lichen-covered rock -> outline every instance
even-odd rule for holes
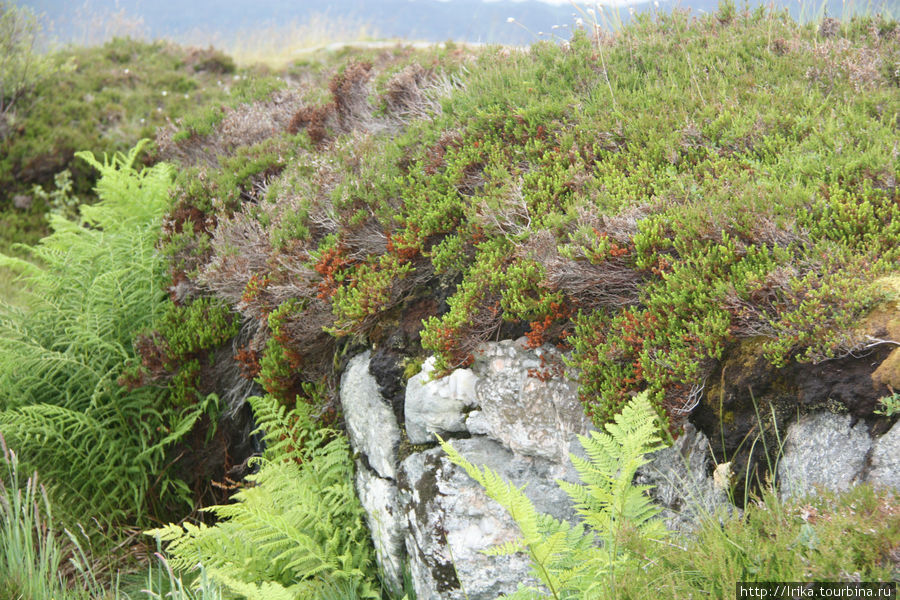
[[[884,384],[872,380],[873,370],[884,362],[893,349],[891,344],[874,345],[865,355],[853,354],[816,364],[792,361],[780,368],[774,368],[764,354],[764,338],[744,339],[728,348],[721,361],[708,378],[700,404],[690,416],[690,422],[711,439],[716,462],[731,462],[735,477],[733,489],[734,497],[739,498],[755,490],[744,490],[745,483],[764,482],[768,476],[768,467],[775,462],[778,447],[798,413],[843,412],[858,420],[871,420],[878,399],[890,392]],[[874,321],[865,329],[873,335],[885,335]]]
[[[803,416],[789,427],[785,440],[782,457],[778,465],[779,491],[783,497],[804,495],[815,491],[816,486],[837,491],[843,491],[862,481],[868,453],[873,443],[863,422],[851,426],[851,416],[817,412]]]
[[[577,395],[577,384],[564,376],[562,358],[556,350],[548,346],[532,350],[527,349],[521,341],[503,341],[482,344],[476,353],[472,369],[478,377],[476,388],[477,399],[481,412],[478,423],[479,429],[517,454],[542,457],[558,462],[566,462],[570,441],[578,434],[585,434],[591,427]]]
[[[874,441],[873,445],[869,470],[867,480],[875,486],[890,486],[900,491],[900,423],[896,423],[890,431]]]
[[[386,583],[395,593],[402,592],[404,564],[406,559],[404,540],[407,529],[406,519],[399,506],[399,496],[395,482],[380,477],[357,461],[356,488],[362,506],[366,512],[368,525],[376,551],[376,558],[386,579]]]
[[[650,495],[664,509],[662,515],[669,529],[686,532],[696,529],[699,517],[715,514],[719,510],[733,510],[724,488],[727,482],[717,485],[712,474],[712,460],[709,442],[705,435],[690,424],[686,424],[682,433],[672,446],[649,455],[650,462],[639,468],[635,482],[639,485],[652,485]]]
[[[352,358],[344,375],[340,393],[352,447],[362,455],[357,464],[357,488],[367,515],[380,566],[390,587],[399,590],[404,570],[409,569],[418,598],[440,600],[491,600],[530,580],[530,567],[525,556],[486,557],[481,550],[519,537],[519,531],[505,511],[459,468],[452,464],[440,448],[406,448],[414,452],[398,463],[398,447],[401,436],[395,409],[379,393],[379,385],[370,373],[370,353]],[[576,517],[569,497],[557,486],[557,479],[580,482],[568,455],[586,456],[576,436],[592,429],[576,396],[576,383],[566,376],[559,353],[552,348],[528,349],[520,340],[481,344],[471,369],[458,369],[443,379],[429,380],[433,361],[427,361],[422,373],[409,381],[402,403],[409,440],[415,444],[433,441],[433,433],[471,435],[453,442],[466,459],[497,471],[504,479],[524,488],[538,510],[573,522]],[[775,379],[767,379],[754,353],[748,350],[749,378],[762,384],[757,390],[764,401],[760,413],[777,412],[777,422],[765,425],[767,439],[787,433],[778,475],[783,493],[807,493],[817,485],[840,490],[862,481],[900,487],[900,425],[873,442],[864,420],[850,428],[852,416],[812,411],[784,431],[778,425],[790,422],[787,407],[796,410],[796,391],[803,406],[814,409],[831,402],[822,395],[823,386],[841,375],[854,383],[825,390],[842,401],[877,393],[860,361],[835,361],[825,369],[806,366],[783,369]],[[686,532],[696,528],[698,518],[721,509],[733,510],[727,500],[728,480],[724,464],[715,467],[708,437],[688,423],[673,447],[655,453],[639,471],[636,483],[654,486],[651,495],[663,508],[667,527]],[[724,391],[719,419],[741,408],[736,388]],[[747,461],[732,466],[736,480],[744,480]],[[863,414],[866,403],[858,401],[854,410]],[[876,359],[887,352],[873,353]]]
[[[432,375],[435,359],[431,357],[425,361],[421,372],[411,378],[407,383],[404,414],[407,436],[412,444],[421,444],[435,441],[434,434],[445,435],[449,433],[466,431],[466,412],[476,404],[476,376],[470,369],[457,369],[444,378],[432,379]]]
[[[351,444],[354,450],[363,454],[380,477],[393,479],[396,475],[397,451],[400,440],[400,430],[391,407],[381,397],[376,379],[369,373],[369,363],[370,353],[366,352],[351,359],[341,380],[340,399]]]
[[[406,547],[410,560],[410,567],[418,598],[457,600],[492,600],[501,594],[513,592],[518,584],[529,582],[529,563],[525,556],[488,557],[480,552],[486,548],[518,538],[520,533],[508,514],[459,468],[451,463],[439,447],[413,455],[404,460],[400,470],[401,499],[410,527]],[[575,480],[573,469],[540,458],[515,455],[495,441],[480,437],[454,441],[455,446],[471,463],[487,466],[518,486],[526,484],[525,492],[540,511],[571,520],[575,518],[570,499],[554,482],[559,478]]]

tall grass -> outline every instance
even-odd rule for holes
[[[46,491],[34,474],[23,481],[20,473],[18,456],[6,444],[5,440],[0,436],[3,455],[0,470],[0,597],[27,600],[41,600],[58,597],[64,586],[59,576],[63,562],[63,555],[59,540],[54,532],[50,503]]]
[[[233,57],[236,63],[243,66],[262,64],[278,70],[307,54],[331,45],[373,40],[378,37],[378,32],[369,24],[361,20],[339,17],[325,13],[316,13],[305,21],[294,20],[285,24],[271,23],[228,33],[197,30],[174,37],[176,42],[202,46],[211,45],[221,49]]]

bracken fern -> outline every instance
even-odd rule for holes
[[[505,598],[526,599],[542,598],[567,599],[608,598],[616,576],[636,556],[628,551],[630,537],[637,536],[643,540],[664,539],[666,531],[662,521],[655,518],[659,512],[646,493],[650,486],[635,486],[633,480],[637,469],[648,461],[644,456],[661,448],[657,417],[644,392],[627,404],[603,432],[591,432],[590,436],[579,436],[588,460],[572,455],[572,461],[584,485],[558,481],[559,486],[572,497],[582,522],[575,526],[538,512],[522,490],[507,482],[489,468],[480,468],[467,461],[447,442],[440,442],[450,459],[484,487],[487,494],[507,510],[522,532],[522,538],[487,550],[490,555],[513,554],[524,550],[531,562],[534,576],[544,585],[545,589],[521,585],[517,591]]]
[[[258,460],[259,472],[247,478],[251,485],[234,494],[232,504],[209,507],[219,520],[215,526],[171,525],[147,532],[166,542],[171,564],[178,569],[189,569],[200,563],[211,578],[228,589],[249,599],[318,599],[337,589],[343,589],[345,598],[378,598],[371,547],[361,508],[355,496],[352,480],[352,464],[346,439],[336,431],[316,427],[312,420],[309,407],[301,402],[290,412],[271,396],[250,398],[259,426],[266,432],[267,452]]]
[[[165,448],[186,433],[199,415],[196,408],[177,413],[166,406],[167,394],[163,388],[122,389],[116,382],[124,366],[135,357],[132,338],[142,328],[150,325],[163,309],[163,266],[154,248],[172,174],[167,164],[139,171],[133,167],[142,143],[128,153],[99,161],[86,152],[78,155],[101,172],[97,190],[101,203],[83,207],[79,223],[53,217],[53,233],[29,250],[34,263],[7,257],[0,258],[0,264],[19,269],[29,295],[25,308],[0,306],[0,431],[19,452],[24,464],[39,471],[53,491],[57,505],[79,519],[94,517],[104,523],[143,518],[185,496],[186,487],[164,473]]]

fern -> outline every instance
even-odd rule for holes
[[[143,521],[153,503],[164,507],[187,498],[187,487],[164,473],[165,448],[188,431],[198,415],[196,407],[180,413],[166,406],[167,392],[157,387],[126,391],[116,383],[126,364],[136,358],[132,343],[135,334],[155,321],[164,309],[164,265],[155,252],[159,223],[167,204],[167,192],[173,170],[165,164],[138,171],[133,167],[142,143],[129,153],[98,161],[90,153],[77,155],[101,171],[97,191],[102,201],[93,206],[83,206],[79,223],[56,217],[50,220],[54,232],[29,250],[33,262],[0,256],[0,264],[17,268],[29,299],[26,308],[0,307],[0,432],[19,450],[23,463],[40,472],[55,496],[56,504],[81,521],[93,517],[106,524],[125,519]]]
[[[659,512],[646,493],[650,486],[634,486],[633,480],[638,468],[647,462],[645,455],[661,448],[655,414],[647,398],[644,392],[629,403],[604,432],[591,432],[591,436],[579,436],[589,460],[572,455],[571,459],[584,485],[557,482],[572,498],[583,522],[575,526],[538,512],[522,490],[507,482],[490,469],[477,467],[465,459],[448,442],[440,441],[452,462],[462,467],[471,477],[485,488],[487,495],[498,502],[510,515],[522,532],[522,538],[487,550],[490,555],[513,554],[522,551],[528,555],[534,575],[546,589],[524,586],[508,597],[521,600],[550,597],[557,599],[604,598],[609,588],[603,581],[614,577],[632,557],[623,542],[625,535],[636,534],[644,539],[661,539],[667,534],[662,521],[654,518]]]
[[[218,583],[247,598],[319,598],[335,589],[349,590],[347,598],[379,598],[372,576],[373,566],[369,535],[352,485],[352,463],[347,442],[338,432],[314,426],[308,405],[301,403],[291,412],[271,397],[249,399],[267,442],[266,455],[258,460],[259,472],[248,477],[252,485],[236,493],[231,504],[208,508],[220,520],[215,526],[173,525],[147,532],[168,543],[167,551],[175,568],[188,569],[200,563]]]

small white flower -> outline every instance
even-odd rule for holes
[[[594,15],[595,15],[595,10],[592,8],[588,8],[587,11],[589,14]]]
[[[633,6],[631,7],[629,7],[629,13],[630,15],[634,15],[635,14],[635,10]]]
[[[582,26],[583,24],[583,19],[581,18],[577,18],[575,22],[576,25],[578,26]]]
[[[513,23],[515,22],[515,18],[513,17],[508,17],[506,21],[508,23]]]
[[[233,78],[233,80],[237,81],[240,80],[240,75],[234,75]]]
[[[130,69],[126,68],[125,70],[124,68],[124,74],[128,75],[130,73]]]
[[[553,25],[551,28],[551,30],[554,30],[559,29],[559,25]]]
[[[658,0],[654,0],[654,6],[657,8],[659,8],[659,4]]]
[[[543,36],[544,34],[544,32],[542,31],[538,31],[538,36]]]
[[[184,95],[184,99],[189,99],[189,94],[185,93]]]
[[[161,93],[162,96],[164,97],[168,95],[168,92],[164,90]]]
[[[141,124],[144,124],[145,122],[145,118],[141,118],[140,121]]]

